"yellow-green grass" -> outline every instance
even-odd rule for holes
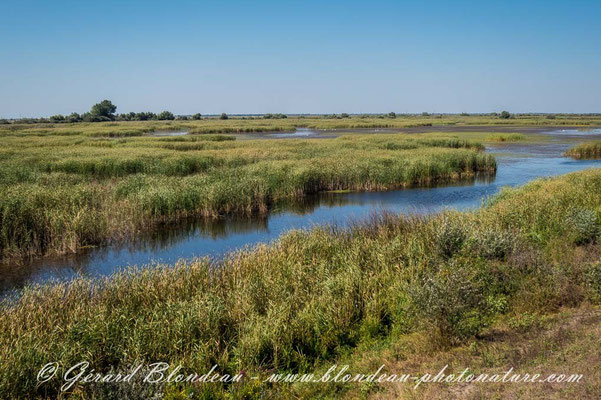
[[[491,135],[486,138],[487,141],[498,142],[511,142],[522,141],[526,139],[526,135],[522,134],[517,134],[513,133],[515,134],[497,134]]]
[[[601,141],[595,141],[591,142],[581,143],[571,148],[566,152],[566,156],[568,156],[577,159],[597,159],[601,158]]]
[[[132,137],[110,138],[84,134],[61,135],[57,134],[34,135],[29,132],[17,131],[2,138],[3,146],[0,150],[0,257],[7,257],[76,251],[80,247],[121,239],[160,221],[171,221],[188,216],[214,217],[218,215],[264,213],[274,204],[301,200],[306,194],[329,190],[384,190],[467,178],[480,171],[493,173],[496,168],[494,157],[483,153],[481,144],[454,138],[421,137],[413,135],[356,135],[316,140],[259,140],[237,141],[225,135],[193,135],[170,137]]]
[[[601,170],[595,169],[551,179],[538,180],[519,189],[506,190],[478,211],[467,213],[449,212],[428,217],[380,216],[347,230],[320,227],[309,231],[292,231],[274,243],[239,252],[214,265],[205,260],[146,270],[126,272],[101,280],[79,279],[71,283],[25,289],[20,298],[4,302],[0,316],[0,397],[28,398],[56,396],[62,383],[58,377],[41,385],[35,380],[40,367],[49,362],[60,362],[59,377],[69,366],[86,359],[96,371],[127,371],[132,364],[162,361],[181,366],[186,372],[207,371],[216,363],[220,371],[232,374],[245,370],[248,375],[264,378],[275,372],[312,372],[351,355],[357,358],[374,343],[395,344],[417,335],[442,346],[462,345],[497,322],[529,313],[546,314],[562,307],[601,301],[601,265],[598,261],[601,205]],[[164,384],[151,386],[140,383],[117,385],[78,385],[71,391],[81,398],[98,398],[104,389],[121,398],[146,398],[152,390],[190,398],[282,396],[303,397],[307,394],[342,398],[349,387],[337,382],[329,385],[275,385],[249,380],[235,385]]]

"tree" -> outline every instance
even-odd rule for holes
[[[342,113],[341,116],[343,118],[349,118],[349,114],[347,113]]]
[[[65,121],[65,117],[63,115],[59,114],[55,115],[54,115],[50,117],[49,116],[49,120],[54,123],[58,123],[63,122]]]
[[[114,121],[114,113],[116,112],[117,108],[110,100],[104,100],[92,106],[90,113],[93,117],[104,117]]]
[[[167,111],[163,111],[157,115],[157,119],[160,120],[174,120],[175,118],[173,114],[171,112]]]
[[[222,113],[220,116],[220,119],[223,120],[227,120],[229,118],[227,114],[226,113]]]
[[[512,116],[511,115],[508,111],[502,111],[500,114],[500,118],[504,119],[508,119]]]
[[[196,120],[200,120],[202,117],[203,116],[199,113],[197,113],[193,115],[192,118],[192,119]]]
[[[136,120],[141,121],[156,119],[156,114],[155,114],[151,112],[140,112],[135,114],[135,118],[132,119]]]
[[[388,117],[391,118],[396,118],[396,113],[394,112],[390,112],[389,114],[388,112]]]
[[[111,121],[112,119],[108,117],[104,116],[95,115],[90,112],[87,112],[82,115],[82,120],[85,122],[100,122]]]

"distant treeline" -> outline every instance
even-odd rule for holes
[[[66,123],[89,122],[122,121],[202,120],[203,116],[199,112],[190,116],[182,115],[177,116],[169,111],[163,111],[159,113],[149,112],[133,112],[116,114],[117,107],[109,100],[104,100],[92,106],[89,112],[81,114],[74,112],[66,116],[59,114],[44,118],[0,119],[0,124],[8,124],[12,122],[25,123]],[[516,117],[544,117],[548,119],[564,116],[597,116],[601,114],[557,114],[531,113],[511,114],[506,110],[499,113],[495,112],[489,113],[471,113],[462,112],[458,116],[467,117],[486,116],[495,119],[512,119]],[[300,114],[292,116],[295,118],[301,118],[343,119],[351,118],[351,114],[342,113],[340,114],[306,115]],[[262,115],[239,115],[238,118],[245,119],[287,119],[288,115],[280,113],[267,113]],[[353,118],[386,118],[395,119],[398,115],[394,112],[379,114],[353,114]],[[403,117],[417,117],[442,118],[446,115],[458,115],[452,114],[423,112],[419,114],[399,114]],[[230,119],[227,114],[223,113],[218,116],[204,117],[208,118],[217,118],[223,120]]]

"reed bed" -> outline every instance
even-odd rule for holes
[[[526,140],[526,136],[522,134],[494,134],[496,135],[491,135],[487,137],[487,141],[496,142],[513,142]]]
[[[581,143],[569,149],[564,155],[577,159],[597,159],[601,158],[601,141],[591,142]]]
[[[304,231],[292,231],[274,243],[234,253],[216,265],[205,260],[120,273],[101,280],[79,279],[71,283],[26,288],[18,299],[3,300],[0,316],[0,397],[23,398],[74,396],[78,398],[146,398],[160,392],[168,398],[241,398],[301,396],[303,385],[271,384],[249,380],[234,384],[192,384],[174,383],[152,386],[137,383],[121,385],[79,384],[66,393],[60,393],[61,381],[56,378],[38,386],[36,378],[39,368],[49,362],[60,362],[59,375],[76,362],[87,360],[96,371],[127,371],[131,365],[160,361],[183,366],[184,372],[207,371],[217,363],[221,372],[234,374],[244,369],[248,374],[267,378],[272,372],[310,372],[378,339],[390,343],[411,335],[425,335],[430,340],[450,345],[467,341],[500,318],[549,312],[586,301],[597,302],[601,299],[599,247],[601,200],[601,170],[595,169],[551,179],[538,180],[521,188],[506,190],[488,202],[484,208],[470,213],[448,212],[427,217],[379,214],[346,230],[325,227]],[[343,385],[322,386],[330,397],[344,396]]]
[[[0,257],[5,258],[77,251],[78,247],[95,245],[123,239],[142,229],[150,229],[156,223],[191,216],[215,217],[226,214],[264,214],[273,204],[301,201],[307,194],[331,190],[385,190],[468,178],[479,172],[495,173],[496,165],[493,157],[482,152],[483,145],[451,137],[423,137],[400,134],[380,135],[351,135],[330,139],[245,140],[236,142],[232,136],[207,134],[169,137],[98,137],[94,134],[60,135],[38,135],[25,130],[3,137],[4,146],[0,151]]]

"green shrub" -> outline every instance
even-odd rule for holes
[[[175,117],[172,112],[167,111],[163,111],[156,116],[157,120],[174,120],[175,118]]]
[[[435,228],[434,245],[437,252],[442,258],[447,259],[451,257],[461,250],[467,238],[468,233],[460,220],[447,215],[437,221]]]
[[[435,327],[442,338],[451,341],[461,340],[479,333],[481,329],[488,324],[491,310],[487,301],[488,296],[486,281],[477,267],[469,263],[453,262],[442,266],[436,271],[430,272],[420,279],[410,284],[408,291],[413,304],[417,320],[424,322]]]
[[[516,242],[516,233],[493,228],[487,228],[487,229],[475,231],[477,232],[469,239],[471,251],[472,251],[482,257],[489,259],[505,259],[512,251]]]
[[[600,228],[597,214],[594,210],[586,209],[574,209],[568,215],[567,220],[569,227],[573,234],[573,241],[577,244],[584,244],[595,240],[598,236],[600,232]]]

